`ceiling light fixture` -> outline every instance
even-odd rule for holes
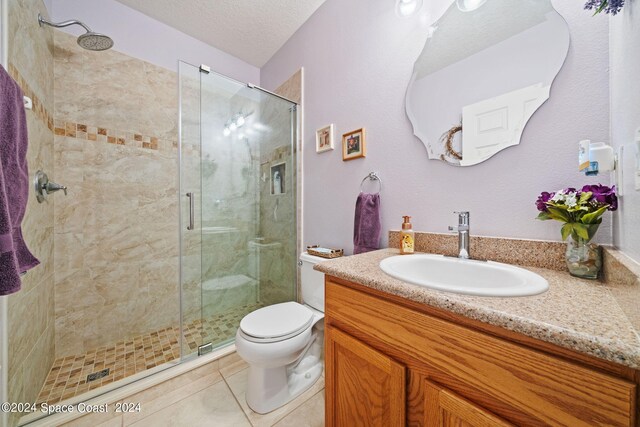
[[[239,112],[226,122],[223,132],[224,136],[229,136],[233,132],[244,126],[246,123],[246,118],[253,113],[244,114]]]
[[[397,16],[405,18],[409,17],[417,13],[422,6],[424,0],[396,0],[395,9]]]
[[[456,0],[456,4],[459,10],[463,12],[470,12],[475,10],[479,8],[486,3],[487,0]]]

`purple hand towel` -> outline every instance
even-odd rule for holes
[[[354,255],[379,249],[379,243],[381,227],[380,216],[380,194],[359,193],[356,203],[354,226]]]
[[[21,284],[20,275],[39,264],[38,260],[33,256],[27,247],[22,236],[21,223],[25,213],[28,198],[29,186],[28,171],[26,157],[28,142],[26,118],[22,91],[1,65],[0,68],[0,295],[7,295],[20,290]]]

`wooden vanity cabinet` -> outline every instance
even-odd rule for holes
[[[327,275],[325,287],[326,426],[470,426],[595,426],[637,426],[638,372],[629,368],[586,356],[520,335],[339,279]]]
[[[325,377],[331,379],[331,389],[335,391],[334,398],[326,403],[332,406],[331,410],[333,423],[328,425],[361,426],[395,426],[400,427],[405,425],[405,367],[387,356],[337,329],[332,329],[329,337],[326,341],[326,355],[331,355],[332,361],[326,366],[332,370],[325,373]]]
[[[443,387],[429,381],[425,381],[424,404],[424,426],[430,427],[492,426],[501,427],[513,426],[514,425],[496,416],[485,409],[478,406],[459,396]]]

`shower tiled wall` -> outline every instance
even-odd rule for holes
[[[54,262],[53,258],[54,238],[54,200],[40,205],[31,191],[22,227],[25,239],[30,249],[42,263],[22,277],[22,290],[8,297],[9,381],[8,388],[10,402],[27,402],[34,401],[54,359]],[[53,169],[53,65],[53,36],[52,31],[38,27],[37,16],[39,12],[48,16],[42,0],[8,0],[10,45],[8,71],[21,87],[24,93],[34,101],[34,109],[26,112],[29,137],[28,162],[31,176],[38,168],[50,173]],[[16,425],[19,414],[10,414],[10,425]]]
[[[77,46],[75,37],[55,30],[54,72],[55,76],[55,180],[69,188],[69,196],[55,195],[55,331],[56,357],[78,354],[179,324],[178,270],[179,264],[177,186],[177,74],[113,50],[101,52],[85,51]]]

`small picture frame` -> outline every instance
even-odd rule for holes
[[[357,130],[344,134],[342,138],[343,160],[344,161],[352,160],[357,158],[366,157],[366,147],[365,130],[366,129],[362,128]]]
[[[271,195],[281,195],[286,193],[286,163],[281,163],[270,166]]]
[[[316,152],[320,153],[332,150],[334,149],[333,130],[333,124],[331,124],[322,128],[321,128],[316,131]]]

